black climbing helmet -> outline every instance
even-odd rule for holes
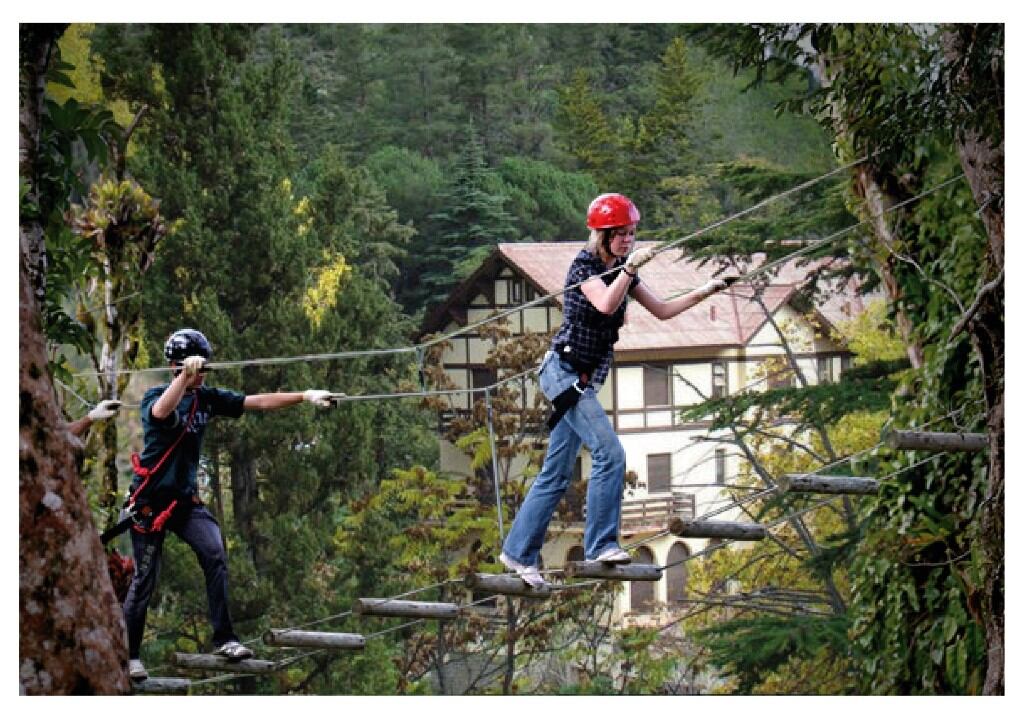
[[[209,342],[201,332],[193,329],[185,328],[173,332],[166,341],[164,348],[164,354],[167,361],[182,362],[186,357],[199,355],[210,361],[212,354],[212,348]]]

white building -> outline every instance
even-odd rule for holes
[[[809,268],[785,265],[761,296],[772,322],[755,300],[750,286],[738,285],[665,322],[658,320],[632,300],[615,351],[613,368],[599,395],[627,453],[627,472],[635,472],[637,482],[625,492],[621,530],[623,544],[630,545],[665,529],[673,516],[688,518],[702,515],[729,501],[720,488],[734,479],[740,462],[732,443],[692,440],[708,436],[706,421],[681,422],[678,411],[710,397],[789,384],[793,376],[765,375],[765,368],[786,358],[777,327],[783,329],[807,382],[836,381],[852,354],[832,337],[835,322],[854,317],[865,308],[854,283],[819,306],[810,307],[797,289]],[[583,246],[577,242],[503,244],[425,320],[424,332],[448,333],[499,312],[561,290],[569,264]],[[658,583],[633,582],[619,593],[614,619],[626,622],[653,622],[686,594],[687,562],[668,569]],[[686,260],[680,250],[664,251],[641,270],[641,279],[658,295],[666,299],[697,287],[712,277],[715,267]],[[492,385],[496,376],[484,363],[494,344],[472,331],[455,337],[443,357],[444,370],[458,388]],[[559,568],[568,560],[582,560],[582,522],[557,520],[550,527],[542,554],[544,568]],[[706,539],[682,539],[668,534],[632,549],[635,563],[671,564],[706,547]],[[556,331],[562,319],[560,296],[508,316],[513,334]],[[462,450],[441,439],[441,471],[470,475],[469,459]],[[454,412],[469,410],[471,400],[467,394],[451,400]],[[589,476],[589,455],[584,448],[576,471]],[[737,508],[715,516],[716,520],[737,520]],[[526,400],[531,403],[537,385],[526,383]],[[513,463],[512,474],[524,465]]]

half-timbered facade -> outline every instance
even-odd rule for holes
[[[809,306],[797,289],[808,268],[786,265],[756,299],[751,289],[740,284],[669,320],[659,321],[632,300],[615,351],[613,368],[599,394],[626,452],[630,481],[624,497],[621,531],[624,545],[666,530],[671,517],[693,518],[729,502],[721,487],[732,482],[740,465],[733,445],[709,436],[707,422],[681,420],[679,411],[713,397],[792,384],[796,379],[786,367],[782,331],[805,379],[811,383],[835,381],[849,364],[851,353],[833,338],[834,323],[854,317],[864,309],[854,284],[817,306]],[[543,298],[563,289],[565,274],[582,243],[504,243],[425,320],[424,333],[448,333],[505,311],[513,335],[554,332],[561,323],[561,297]],[[627,584],[617,601],[616,620],[649,622],[686,596],[687,563],[668,569],[660,582]],[[472,330],[452,338],[442,357],[445,372],[457,388],[477,388],[492,385],[499,376],[485,364],[494,342]],[[712,278],[714,267],[687,261],[679,250],[664,251],[641,270],[641,279],[659,296],[666,298],[690,291]],[[549,569],[582,558],[582,521],[558,521],[552,522],[541,558]],[[648,541],[633,550],[635,561],[670,565],[705,547],[706,541],[668,536]],[[441,470],[460,475],[470,475],[469,456],[442,438]],[[474,397],[463,393],[452,398],[450,414],[469,410]],[[537,384],[527,379],[517,381],[523,402],[533,402]],[[585,449],[577,462],[577,474],[589,474],[589,456]],[[715,516],[722,520],[735,519],[737,509]],[[512,463],[513,475],[524,465]]]

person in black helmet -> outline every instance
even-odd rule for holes
[[[123,607],[128,636],[130,678],[139,681],[149,677],[139,657],[148,604],[157,581],[165,532],[173,532],[195,552],[204,572],[215,653],[236,661],[253,656],[252,651],[237,640],[228,611],[227,562],[219,525],[197,496],[196,476],[203,436],[208,422],[215,416],[240,417],[245,410],[273,410],[307,401],[319,406],[329,406],[333,395],[323,390],[248,395],[204,385],[204,368],[213,352],[205,336],[192,328],[175,331],[167,340],[163,351],[175,375],[171,383],[149,389],[141,401],[140,412],[144,433],[144,451],[131,457],[135,473],[126,507],[135,519],[130,531],[136,568]]]

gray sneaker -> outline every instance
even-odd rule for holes
[[[141,660],[137,659],[129,659],[128,664],[129,676],[132,681],[144,681],[148,679],[149,675]]]
[[[604,551],[593,560],[597,562],[616,564],[627,564],[631,562],[631,556],[621,548],[613,546]]]
[[[499,557],[500,562],[505,565],[508,569],[517,573],[520,578],[533,588],[543,588],[548,585],[537,568],[533,566],[526,566],[514,560],[502,552]]]
[[[241,660],[250,658],[254,655],[252,650],[235,640],[231,640],[223,644],[214,651],[213,654],[223,656],[233,661]]]

